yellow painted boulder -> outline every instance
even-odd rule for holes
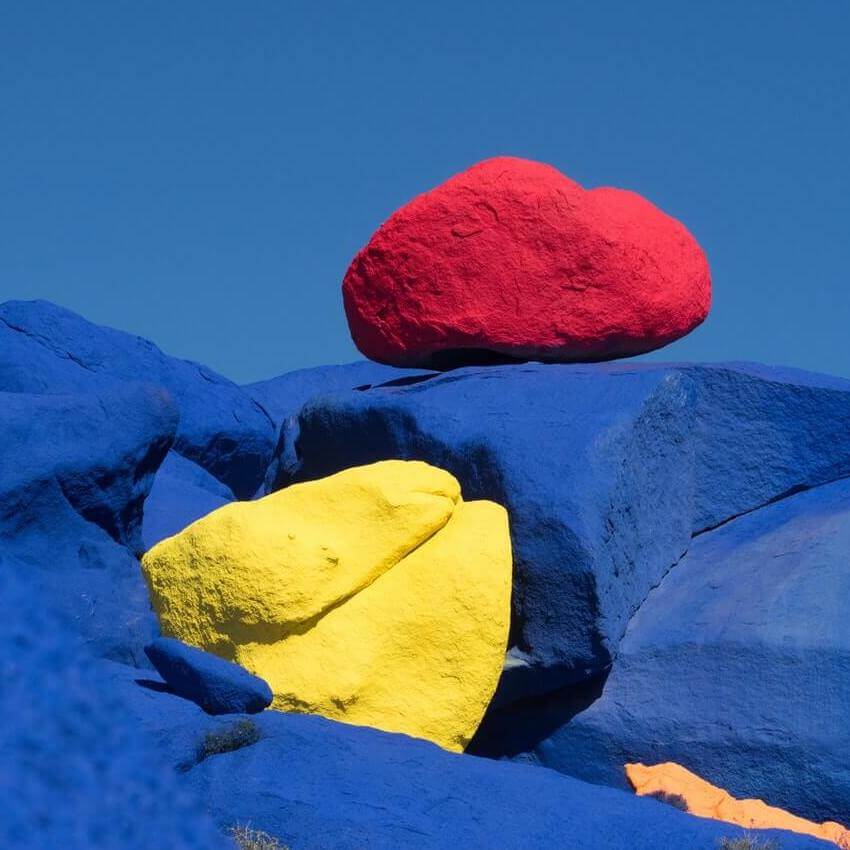
[[[816,823],[796,816],[782,809],[770,806],[758,799],[736,799],[726,791],[711,784],[679,765],[670,762],[649,766],[638,763],[625,765],[627,777],[638,795],[674,795],[683,799],[690,814],[715,819],[739,825],[751,829],[781,829],[814,836],[832,842],[845,849],[850,850],[850,831],[835,822]]]
[[[458,482],[447,472],[417,461],[387,461],[347,470],[319,481],[297,484],[256,501],[227,504],[150,549],[141,564],[164,633],[237,662],[269,683],[274,693],[273,708],[309,713],[429,739],[450,750],[462,750],[474,733],[491,698],[501,672],[509,628],[512,559],[506,511],[491,501],[463,502]]]

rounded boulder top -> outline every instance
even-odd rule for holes
[[[446,367],[494,360],[595,361],[633,355],[659,348],[689,333],[707,317],[711,301],[711,277],[704,253],[686,227],[631,191],[609,188],[585,189],[549,165],[511,157],[484,160],[400,208],[382,225],[353,260],[342,283],[345,308],[354,343],[368,358],[393,365]]]

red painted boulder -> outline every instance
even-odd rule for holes
[[[452,365],[502,358],[566,361],[603,360],[651,351],[685,335],[705,319],[711,304],[710,271],[701,248],[684,226],[635,193],[609,188],[587,190],[548,165],[506,156],[483,161],[401,207],[376,232],[350,265],[343,283],[345,308],[355,345],[370,359],[396,365]]]

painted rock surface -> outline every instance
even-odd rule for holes
[[[148,340],[90,322],[72,312],[45,301],[9,301],[0,305],[0,390],[18,393],[111,393],[131,381],[153,384],[167,389],[179,408],[180,416],[174,447],[175,451],[207,470],[241,498],[251,498],[260,486],[274,445],[274,427],[271,419],[245,390],[203,365],[166,355]]]
[[[175,848],[231,846],[224,834],[240,823],[267,831],[295,850],[491,847],[592,850],[716,850],[718,840],[743,830],[625,793],[624,763],[676,760],[738,797],[758,797],[810,821],[843,820],[849,810],[847,701],[850,679],[847,616],[850,510],[850,384],[844,380],[752,365],[514,365],[423,376],[374,366],[374,379],[352,383],[362,364],[323,380],[321,371],[265,388],[273,414],[248,391],[48,305],[5,305],[0,312],[0,632],[0,847],[148,848],[153,834]],[[144,542],[176,532],[151,553],[174,553],[153,571],[157,612],[230,661],[267,667],[281,711],[214,717],[170,692],[142,652],[156,637],[157,622],[136,556]],[[372,724],[421,736],[458,751],[472,734],[493,691],[506,643],[512,572],[508,522],[517,554],[513,635],[508,663],[539,695],[492,708],[463,756],[410,737],[351,724]],[[268,483],[287,487],[258,502],[232,503],[253,489],[276,437],[280,439]],[[230,664],[186,648],[203,686]],[[534,766],[476,758],[469,752],[487,733],[491,753],[540,763]],[[772,833],[784,850],[827,846],[812,836]],[[543,697],[562,677],[583,683]]]
[[[138,685],[116,665],[115,688],[132,703],[132,715],[145,733],[158,742],[191,791],[203,798],[214,819],[224,828],[238,822],[266,832],[294,850],[455,850],[459,848],[512,850],[717,850],[721,838],[741,837],[741,827],[689,815],[661,803],[636,797],[633,793],[588,784],[550,770],[450,753],[424,741],[308,715],[267,711],[251,717],[209,717],[191,703]],[[776,840],[783,850],[836,850],[812,837],[775,831],[763,835]],[[210,735],[214,740],[241,738],[245,745],[201,758]]]
[[[325,480],[294,486],[255,502],[228,504],[153,548],[142,562],[164,633],[232,659],[269,682],[274,693],[274,708],[310,712],[427,738],[451,749],[462,749],[476,729],[498,681],[506,645],[510,613],[511,554],[506,512],[491,502],[463,502],[457,481],[449,474],[423,463],[392,461],[346,471]]]
[[[274,482],[279,486],[387,458],[417,458],[448,470],[459,480],[468,498],[492,500],[508,508],[515,559],[511,664],[505,674],[513,695],[541,692],[600,674],[609,666],[632,614],[689,547],[692,535],[800,489],[850,475],[850,382],[827,376],[744,364],[525,364],[462,369],[403,386],[379,386],[362,392],[336,393],[310,401],[300,413],[295,444],[278,446],[296,460],[292,475]]]
[[[142,528],[142,538],[145,549],[149,549],[156,543],[181,531],[191,523],[234,499],[234,494],[229,488],[201,467],[172,450],[166,456],[155,476],[149,495],[145,501]]]
[[[204,809],[203,799],[187,787],[133,713],[133,691],[143,691],[134,681],[141,671],[91,656],[92,643],[80,641],[62,616],[55,616],[29,565],[0,558],[0,753],[0,848],[48,850],[148,850],[159,842],[171,850],[233,850],[233,844],[223,836]],[[114,668],[125,672],[130,688],[118,689],[108,671]],[[192,704],[159,693],[176,703]]]
[[[784,498],[695,538],[687,555],[673,568],[633,618],[600,698],[576,715],[568,695],[515,710],[492,739],[505,749],[513,730],[525,730],[526,747],[513,753],[590,781],[626,787],[622,765],[629,762],[677,762],[739,798],[759,798],[808,820],[846,822],[850,801],[848,697],[850,693],[850,630],[846,608],[850,592],[850,480],[845,479]]]
[[[401,207],[381,226],[354,259],[342,283],[345,307],[354,342],[368,358],[397,365],[453,365],[499,355],[511,358],[562,361],[600,360],[632,355],[658,348],[688,333],[707,317],[711,299],[710,273],[703,251],[685,227],[633,192],[609,188],[587,190],[546,164],[502,156],[482,162]]]
[[[297,437],[297,416],[303,406],[312,398],[339,391],[363,391],[377,385],[405,385],[428,377],[432,372],[415,369],[402,369],[362,360],[345,364],[321,366],[292,371],[267,380],[247,385],[244,388],[276,423],[278,436],[277,449],[266,473],[265,493],[275,489],[270,483],[288,474],[299,464],[294,448]]]
[[[159,638],[145,648],[146,655],[167,684],[172,693],[194,702],[209,714],[248,713],[257,713],[271,704],[273,696],[268,684],[238,665],[172,638]]]
[[[702,817],[710,818],[732,823],[751,829],[782,829],[831,841],[845,850],[850,850],[850,831],[835,822],[816,823],[792,815],[784,810],[769,805],[758,799],[736,799],[723,789],[712,785],[679,765],[671,762],[649,766],[639,763],[625,765],[626,776],[638,795],[673,795],[683,800],[689,813]]]
[[[365,389],[371,386],[394,381],[403,381],[430,373],[420,369],[402,369],[364,360],[344,364],[319,366],[291,371],[272,378],[243,386],[244,390],[262,406],[278,425],[291,416],[296,415],[301,407],[312,397],[340,390]]]
[[[141,549],[142,508],[157,469],[172,444],[179,415],[169,395],[162,389],[129,385],[101,395],[32,395],[24,393],[0,393],[0,559],[9,559],[5,569],[26,571],[43,606],[51,607],[71,632],[83,637],[93,654],[133,663],[144,663],[143,647],[155,636],[156,624],[135,556]]]

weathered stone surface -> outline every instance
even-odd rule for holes
[[[463,369],[405,386],[383,387],[316,398],[302,409],[294,442],[278,446],[292,461],[272,486],[321,477],[343,468],[393,457],[425,460],[455,474],[469,498],[494,500],[508,508],[515,556],[511,663],[503,682],[503,698],[544,691],[605,672],[632,614],[689,546],[691,535],[792,492],[850,474],[850,382],[824,376],[747,364],[696,365],[616,364],[584,365],[528,364]]]
[[[194,702],[209,714],[256,713],[271,705],[273,695],[267,683],[238,665],[172,638],[159,638],[145,648],[146,654],[173,694]]]
[[[253,496],[263,479],[275,439],[273,422],[247,392],[203,365],[166,356],[153,343],[129,334],[93,324],[72,312],[44,301],[8,301],[0,306],[0,391],[31,393],[109,393],[127,382],[144,382],[166,387],[179,407],[180,417],[174,450],[198,464],[224,483],[241,499]]]
[[[401,207],[381,226],[354,259],[342,283],[345,307],[354,342],[368,358],[397,365],[450,364],[500,355],[520,359],[578,361],[609,359],[653,350],[683,336],[704,320],[711,305],[711,280],[704,253],[686,228],[635,193],[606,187],[587,191],[549,165],[508,157],[483,161]]]
[[[639,763],[625,765],[626,776],[638,795],[643,796],[672,795],[683,800],[690,814],[736,824],[749,829],[781,829],[830,841],[846,850],[850,847],[850,831],[835,822],[817,823],[800,818],[757,799],[736,799],[723,789],[714,786],[677,764],[669,762],[650,766]]]
[[[229,504],[153,548],[142,562],[164,633],[232,659],[268,681],[275,695],[274,708],[311,712],[424,737],[452,749],[462,749],[476,729],[498,680],[506,644],[510,612],[511,554],[505,509],[488,502],[463,502],[457,481],[449,474],[423,463],[391,461],[346,471],[325,480],[294,486],[252,503]]]
[[[845,479],[782,499],[696,538],[688,553],[649,596],[631,622],[600,699],[577,713],[570,709],[567,695],[516,707],[491,734],[487,752],[495,756],[510,753],[591,781],[625,787],[623,763],[679,762],[737,797],[756,797],[812,821],[845,820],[850,807],[848,696],[850,692],[850,631],[846,609],[850,590],[850,480]],[[511,740],[512,730],[523,730],[526,741]]]

